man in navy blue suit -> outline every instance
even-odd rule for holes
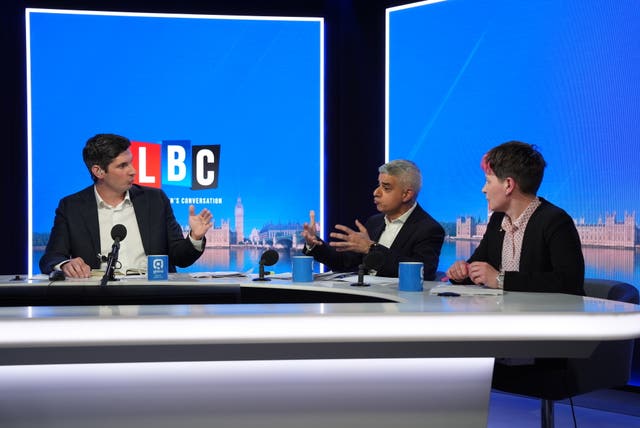
[[[416,202],[422,183],[421,172],[415,163],[407,160],[394,160],[379,167],[378,185],[373,192],[373,201],[380,213],[370,217],[363,225],[359,220],[355,220],[356,229],[338,224],[330,235],[334,240],[327,244],[316,235],[315,212],[310,211],[310,222],[305,224],[303,230],[305,245],[303,252],[336,271],[354,271],[362,263],[365,256],[371,252],[378,252],[383,265],[376,267],[376,275],[390,277],[398,277],[399,262],[422,262],[424,267],[423,280],[434,280],[444,237],[444,228]]]
[[[129,270],[146,270],[146,255],[165,254],[169,256],[169,272],[175,272],[176,266],[186,267],[194,263],[203,253],[205,245],[205,234],[211,226],[212,213],[206,208],[196,215],[194,205],[189,208],[189,234],[185,237],[180,226],[176,220],[168,198],[162,190],[133,184],[136,173],[132,163],[133,158],[130,148],[130,141],[124,137],[112,134],[98,134],[88,140],[83,150],[83,158],[94,184],[61,200],[56,211],[54,223],[45,252],[39,263],[41,271],[46,274],[56,270],[62,270],[66,277],[81,278],[91,277],[91,269],[100,269],[104,259],[102,255],[108,254],[113,243],[110,230],[117,224],[125,226],[127,233],[120,245],[119,260],[123,272]]]

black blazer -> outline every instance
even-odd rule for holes
[[[71,258],[80,257],[93,269],[98,269],[101,265],[97,255],[101,252],[101,245],[98,218],[97,203],[92,185],[61,200],[56,211],[54,223],[45,252],[39,262],[41,273],[48,274],[53,270],[55,265]],[[176,220],[169,201],[165,193],[159,189],[133,185],[129,191],[136,216],[145,254],[167,254],[169,258],[169,272],[176,272],[175,266],[186,267],[194,263],[202,253],[193,246],[188,237],[184,237],[180,226]]]
[[[390,248],[380,246],[379,250],[384,254],[384,263],[381,268],[377,270],[377,275],[388,277],[397,277],[399,262],[404,261],[411,261],[422,262],[424,266],[424,280],[434,280],[439,261],[439,257],[444,238],[444,228],[418,204],[401,229]],[[317,245],[306,254],[312,255],[314,259],[324,264],[334,271],[350,271],[357,270],[358,265],[362,263],[364,255],[359,253],[351,252],[338,252],[327,244]],[[384,214],[380,213],[371,217],[364,223],[371,240],[378,241],[385,227]]]
[[[508,291],[555,292],[579,295],[584,295],[584,261],[579,236],[572,218],[562,209],[541,198],[541,204],[532,215],[526,227],[521,251],[519,271],[505,272],[504,289]],[[499,271],[501,263],[504,233],[501,226],[505,213],[495,212],[491,217],[485,233],[479,245],[467,262],[485,261]],[[462,283],[473,283],[467,277]]]

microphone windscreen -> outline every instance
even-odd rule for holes
[[[279,259],[279,255],[278,252],[272,249],[269,249],[262,254],[260,261],[260,263],[266,266],[270,266],[275,264]]]
[[[367,269],[377,270],[381,268],[384,263],[385,256],[382,252],[372,251],[365,255],[363,259],[363,263]]]
[[[112,239],[116,240],[121,241],[125,238],[127,234],[127,230],[125,226],[121,224],[115,224],[111,230],[111,235]]]

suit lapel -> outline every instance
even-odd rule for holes
[[[150,234],[148,219],[150,218],[149,205],[146,193],[143,189],[137,186],[132,186],[129,191],[131,200],[133,205],[140,234],[144,250],[147,251],[149,242]]]
[[[368,232],[370,232],[370,238],[374,241],[378,242],[385,228],[385,225],[384,216],[380,216],[380,221],[378,221],[374,224],[372,229]]]
[[[419,217],[422,210],[418,204],[415,209],[407,219],[404,225],[403,225],[391,246],[392,249],[401,248],[411,237],[414,233],[416,229],[416,222]]]
[[[92,252],[94,252],[97,256],[101,251],[100,230],[98,217],[97,202],[95,194],[94,186],[89,186],[82,194],[82,206],[79,213],[81,217],[86,229],[89,233],[91,245],[93,246]]]
[[[491,216],[492,220],[494,215],[497,221],[494,226],[493,225],[493,233],[495,236],[498,244],[496,245],[489,246],[489,256],[491,260],[495,260],[495,263],[499,269],[502,264],[502,251],[505,234],[505,232],[502,228],[502,220],[504,217],[504,213],[495,213]],[[492,232],[488,230],[487,232],[490,233]]]
[[[391,248],[399,248],[403,246],[410,238],[414,234],[415,228],[415,222],[409,221],[411,216],[405,223],[400,230],[398,234],[392,243]]]

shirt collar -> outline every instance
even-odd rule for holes
[[[502,228],[508,232],[512,232],[524,227],[525,227],[531,217],[535,211],[540,205],[541,203],[540,199],[537,197],[530,202],[530,203],[516,220],[512,221],[509,217],[505,215],[502,222]]]
[[[94,193],[96,198],[97,204],[98,209],[111,208],[115,208],[117,207],[112,207],[103,200],[97,190],[95,186],[94,187]],[[124,200],[120,203],[119,202],[118,206],[124,205],[122,206],[128,206],[132,204],[130,197],[130,194],[128,189],[125,194]]]
[[[394,220],[389,220],[387,216],[384,217],[385,223],[387,225],[395,223],[400,224],[404,224],[409,216],[410,216],[415,209],[417,205],[417,202],[414,202],[413,206],[406,212],[396,219]]]

